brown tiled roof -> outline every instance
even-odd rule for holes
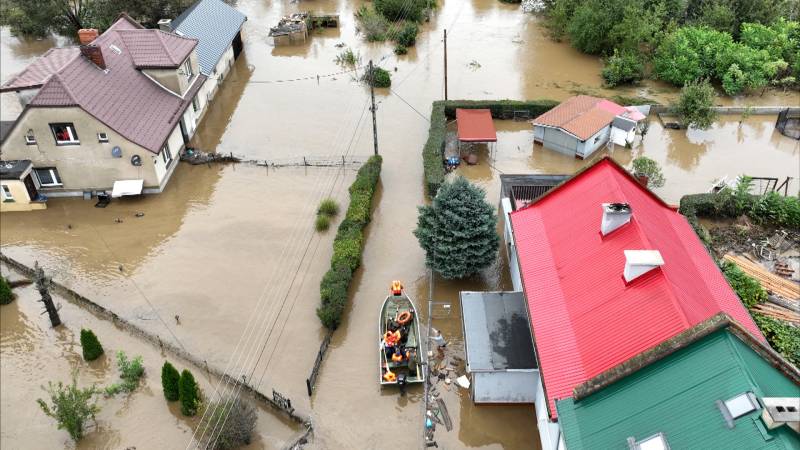
[[[50,76],[57,72],[73,59],[77,57],[80,53],[78,47],[68,47],[64,48],[52,48],[31,63],[22,71],[15,75],[0,86],[0,91],[10,91],[38,87],[44,84]]]
[[[138,44],[146,40],[136,38],[133,52],[126,44],[126,39],[122,36],[130,33],[160,35],[165,33],[158,30],[146,30],[124,15],[92,43],[101,48],[107,69],[103,71],[83,56],[75,57],[48,78],[38,93],[30,102],[29,107],[53,107],[78,106],[126,138],[154,153],[158,153],[193,97],[205,81],[206,77],[199,74],[190,89],[182,98],[155,83],[139,70],[134,60],[138,57],[151,62],[156,61]],[[196,40],[175,36],[176,40],[157,37],[157,41],[163,43],[172,60],[188,54],[196,44]],[[122,51],[118,54],[110,48],[112,44]]]
[[[197,45],[197,40],[183,37],[157,30],[141,29],[133,29],[131,30],[117,30],[118,34],[130,54],[134,64],[138,68],[175,68],[180,65]]]
[[[610,124],[616,114],[598,106],[604,99],[585,95],[578,95],[567,100],[533,120],[533,124],[560,128],[574,135],[582,140],[586,140],[604,127]]]

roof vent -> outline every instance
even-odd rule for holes
[[[658,250],[624,250],[626,261],[624,272],[624,279],[628,283],[650,271],[665,264],[663,258]]]
[[[603,236],[607,235],[613,231],[630,222],[632,210],[629,204],[625,203],[602,203],[603,214],[601,224],[601,232]]]
[[[172,28],[171,24],[172,20],[170,19],[160,19],[157,24],[159,29],[162,31],[167,32],[171,32]]]
[[[638,441],[632,437],[627,438],[627,442],[629,450],[669,450],[670,447],[663,432],[660,432],[656,434]]]
[[[760,399],[764,405],[764,408],[761,417],[767,428],[773,429],[785,424],[796,432],[800,433],[800,397],[765,397]]]

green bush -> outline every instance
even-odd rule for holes
[[[706,79],[697,81],[692,81],[685,84],[681,90],[681,94],[676,104],[672,106],[673,112],[677,114],[682,124],[687,127],[692,127],[700,129],[709,129],[717,117],[717,113],[713,109],[716,96],[714,89]]]
[[[426,4],[426,0],[374,0],[374,6],[377,12],[390,21],[397,21],[406,20],[416,22],[423,20],[423,15]]]
[[[136,356],[133,360],[129,360],[124,351],[118,351],[117,356],[117,363],[120,374],[121,382],[113,384],[105,388],[106,395],[111,396],[115,395],[120,392],[124,392],[129,393],[133,391],[138,387],[139,381],[144,373],[143,361],[141,356]]]
[[[374,87],[381,88],[387,88],[391,86],[391,76],[389,72],[384,69],[380,67],[375,66],[372,70],[367,69],[361,79]]]
[[[413,22],[405,22],[399,29],[395,34],[394,39],[397,42],[398,46],[409,47],[414,46],[416,42],[416,37],[418,33],[419,29],[418,25]]]
[[[93,331],[86,329],[81,329],[80,339],[83,357],[87,361],[92,361],[101,356],[104,352],[103,348]]]
[[[408,53],[408,49],[407,47],[400,44],[397,44],[394,49],[394,53],[397,55],[404,55]]]
[[[320,305],[317,309],[317,314],[320,320],[325,327],[332,330],[337,328],[341,322],[347,304],[349,287],[352,280],[353,273],[360,265],[363,248],[364,238],[363,230],[370,221],[370,214],[375,190],[379,181],[382,158],[377,155],[370,158],[359,170],[356,178],[349,188],[350,200],[345,219],[340,223],[333,245],[333,255],[331,259],[331,267],[324,276],[320,284]]]
[[[790,196],[785,197],[775,192],[770,192],[762,196],[758,197],[752,202],[752,206],[747,213],[750,218],[761,224],[770,224],[780,226],[785,226],[796,230],[800,230],[800,200],[798,197]]]
[[[555,107],[558,103],[550,100],[518,101],[510,100],[453,100],[451,101],[433,101],[428,138],[423,150],[424,181],[428,197],[434,197],[445,178],[445,171],[443,163],[446,134],[446,124],[448,119],[454,119],[456,108],[473,109],[489,109],[494,119],[512,119],[515,111],[526,111],[530,117],[534,118]]]
[[[648,177],[648,186],[651,187],[656,188],[664,186],[665,182],[665,178],[659,165],[657,162],[645,156],[636,157],[632,162],[633,173],[636,175],[640,174]]]
[[[605,65],[602,71],[602,76],[607,87],[614,87],[623,84],[639,82],[643,78],[644,72],[644,64],[641,55],[634,51],[618,51],[615,49],[613,55],[605,60]]]
[[[753,312],[752,315],[754,320],[764,335],[771,346],[786,359],[796,366],[800,366],[800,328],[791,326],[781,321]]]
[[[359,24],[359,28],[364,34],[368,42],[383,41],[386,39],[388,29],[390,25],[388,20],[372,8],[362,5],[356,13],[356,17]]]
[[[337,215],[339,211],[339,204],[334,199],[330,198],[325,198],[320,204],[317,211],[319,215],[320,214],[330,216],[332,217]]]
[[[8,283],[6,279],[0,274],[0,304],[4,305],[12,302],[14,297],[11,288]]]
[[[169,361],[166,361],[162,367],[161,376],[162,386],[165,398],[169,401],[175,401],[179,400],[179,384],[180,374]]]
[[[77,442],[83,437],[85,423],[90,419],[95,421],[95,416],[100,410],[93,398],[97,392],[94,387],[79,389],[77,385],[77,375],[73,373],[72,384],[65,386],[61,381],[56,384],[49,382],[47,388],[41,387],[50,395],[50,405],[42,399],[36,399],[37,403],[46,415],[56,420],[58,429],[65,429],[73,440]]]
[[[184,369],[181,374],[179,380],[179,398],[181,405],[181,411],[184,416],[194,416],[197,412],[198,408],[200,405],[200,395],[199,388],[192,374],[186,369]]]
[[[736,265],[725,260],[721,265],[722,272],[733,290],[734,290],[746,307],[750,308],[767,300],[767,293],[756,280],[747,275]]]
[[[328,215],[318,214],[315,219],[315,227],[316,231],[320,232],[328,230],[330,226],[330,218]]]

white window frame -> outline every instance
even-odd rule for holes
[[[49,124],[54,138],[57,145],[79,145],[80,141],[77,135],[75,128],[74,123],[68,123],[53,123]],[[70,140],[63,141],[59,141],[56,132],[54,128],[56,126],[64,126],[66,129],[70,137]]]
[[[101,143],[108,143],[109,141],[108,134],[104,132],[99,132],[97,133],[98,141]]]
[[[2,201],[5,202],[15,202],[15,200],[12,193],[11,192],[9,187],[5,184],[3,184],[1,190],[0,188],[0,192],[2,195]]]
[[[163,146],[161,151],[160,154],[163,164],[164,162],[165,167],[169,167],[172,162],[174,159],[169,148],[169,144],[168,143]]]
[[[51,167],[45,168],[35,168],[33,171],[40,186],[43,187],[55,187],[62,186],[63,183],[58,173],[57,168]],[[51,178],[55,182],[47,184],[43,183],[39,175],[39,170],[49,170]]]
[[[35,135],[33,133],[29,133],[25,135],[25,139],[26,145],[36,145],[37,143]]]
[[[186,77],[189,82],[194,78],[194,74],[191,62],[191,57],[188,57],[184,63],[183,62],[182,68]]]

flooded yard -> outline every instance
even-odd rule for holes
[[[377,89],[379,150],[385,159],[371,225],[367,229],[362,267],[356,276],[345,321],[335,333],[313,397],[307,397],[305,383],[324,332],[316,316],[320,280],[329,263],[335,226],[323,235],[313,231],[314,208],[322,197],[332,195],[345,207],[355,168],[270,168],[248,164],[200,166],[180,165],[163,194],[115,201],[105,210],[79,199],[51,199],[45,211],[1,216],[0,239],[3,252],[30,265],[37,260],[68,286],[165,339],[174,339],[216,367],[237,366],[235,356],[264,354],[255,365],[241,365],[261,378],[262,393],[274,387],[289,396],[299,411],[314,418],[313,448],[387,448],[417,448],[422,442],[422,390],[414,387],[405,398],[375,384],[376,317],[391,280],[400,278],[424,314],[430,286],[423,254],[411,231],[416,227],[417,207],[425,202],[420,151],[427,137],[431,101],[442,98],[442,31],[448,29],[449,98],[564,99],[576,93],[641,95],[667,102],[678,91],[654,82],[611,92],[601,88],[600,61],[549,39],[538,19],[521,14],[517,7],[493,0],[443,1],[406,56],[395,56],[389,43],[364,43],[352,16],[361,1],[321,0],[310,2],[239,0],[236,6],[249,16],[244,28],[244,49],[192,141],[197,148],[271,161],[300,157],[333,158],[345,154],[363,157],[373,153],[367,90],[349,75],[323,76],[343,70],[334,61],[342,43],[393,72],[392,89]],[[799,144],[774,133],[774,116],[751,116],[740,128],[738,118],[724,118],[708,132],[665,130],[654,120],[647,135],[631,149],[615,148],[609,154],[624,166],[641,153],[657,160],[663,168],[668,184],[657,192],[673,203],[686,193],[706,190],[714,178],[745,172],[754,176],[798,177]],[[530,448],[538,446],[533,406],[473,406],[467,392],[454,386],[441,391],[454,422],[453,432],[436,431],[441,448]],[[486,189],[490,203],[499,201],[499,173],[572,173],[605,153],[583,162],[533,145],[529,123],[497,120],[498,143],[492,159],[482,150],[477,166],[463,166],[457,171]],[[463,353],[458,291],[511,289],[502,251],[496,265],[479,276],[458,283],[435,279],[434,301],[452,303],[452,315],[433,321],[450,342],[449,355]],[[16,376],[19,390],[35,393],[42,381],[66,374],[66,363],[53,356],[42,358],[34,372],[32,360],[6,365],[6,358],[23,358],[5,342],[7,329],[23,329],[24,315],[3,307],[3,380]],[[272,47],[267,36],[269,29],[284,14],[304,10],[341,14],[341,28],[315,32],[304,46]],[[5,79],[58,41],[18,41],[2,29],[0,76]],[[42,427],[30,448],[60,447],[62,437],[33,409],[24,417]],[[105,437],[113,448],[132,445],[140,419],[114,417],[115,437]],[[771,92],[762,97],[719,100],[723,103],[791,104],[795,96]],[[175,415],[160,434],[185,445],[189,426]],[[22,422],[3,413],[3,446],[25,443],[26,434],[4,431]],[[14,341],[35,347],[53,332],[34,328]],[[152,377],[152,399],[136,408],[165,410]],[[278,425],[263,432],[265,445],[287,439]],[[3,388],[3,409],[30,405]],[[259,328],[237,353],[239,340],[252,324]],[[15,303],[35,310],[34,298],[27,294]],[[149,374],[155,373],[158,357],[145,355]],[[4,99],[0,114],[12,114],[15,108]]]

